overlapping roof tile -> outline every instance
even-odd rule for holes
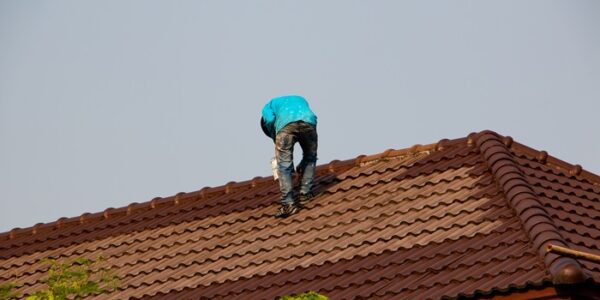
[[[492,132],[484,131],[464,138],[366,156],[344,161],[335,161],[318,167],[315,188],[317,197],[298,214],[282,220],[273,217],[279,202],[279,188],[271,177],[258,177],[251,180],[152,200],[148,202],[33,226],[0,234],[0,282],[16,282],[19,294],[26,295],[41,289],[48,267],[43,258],[63,260],[82,257],[94,260],[100,255],[106,258],[98,267],[112,269],[121,281],[118,290],[94,299],[272,299],[278,296],[316,290],[335,299],[431,299],[467,297],[546,286],[552,283],[571,283],[582,279],[600,282],[600,264],[548,253],[544,246],[554,244],[592,253],[600,253],[600,178],[576,165],[569,164]]]

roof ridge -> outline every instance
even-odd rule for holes
[[[600,176],[586,170],[579,164],[572,164],[548,154],[548,152],[544,150],[537,150],[518,142],[513,141],[511,137],[507,135],[506,139],[510,140],[507,146],[511,149],[533,157],[535,161],[545,166],[560,170],[566,173],[570,177],[581,179],[595,186],[600,186]],[[556,173],[552,172],[555,176]]]
[[[483,131],[476,134],[469,134],[469,143],[476,143],[487,163],[495,179],[507,198],[509,205],[514,209],[533,245],[544,262],[552,276],[554,284],[572,284],[584,282],[586,277],[580,264],[574,259],[546,252],[546,246],[551,243],[562,246],[569,247],[559,232],[553,220],[545,210],[531,186],[527,181],[525,176],[514,160],[514,155],[508,150],[513,144],[512,138],[502,136],[492,131]],[[545,160],[548,154],[544,152],[540,152]]]
[[[145,212],[152,209],[176,206],[197,198],[203,199],[212,198],[234,192],[266,185],[273,181],[272,176],[263,177],[257,175],[254,179],[238,182],[232,181],[220,186],[212,187],[205,186],[199,190],[187,193],[181,191],[173,196],[164,197],[157,197],[142,203],[133,202],[126,206],[118,208],[110,207],[101,212],[93,213],[87,212],[75,217],[62,217],[55,221],[44,223],[38,223],[32,226],[23,228],[16,227],[8,231],[0,233],[0,242],[27,236],[31,236],[41,232],[50,232],[59,229],[77,226],[86,223],[102,221],[114,217],[126,215],[133,215],[139,212]],[[375,161],[418,153],[435,151],[464,142],[466,137],[452,140],[443,139],[436,143],[423,145],[417,143],[411,147],[400,149],[388,149],[380,153],[369,155],[360,155],[354,158],[340,161],[336,159],[316,167],[316,176],[336,173],[345,171],[351,168]]]
[[[132,216],[126,215],[116,216],[112,218],[96,222],[86,223],[78,227],[70,226],[45,235],[42,239],[35,235],[24,236],[13,240],[8,240],[4,244],[0,243],[0,257],[8,257],[17,255],[15,251],[19,253],[28,253],[31,251],[37,251],[29,246],[50,240],[67,240],[67,243],[52,243],[52,247],[56,247],[71,244],[77,241],[86,241],[106,237],[109,232],[111,236],[123,233],[119,230],[111,229],[130,222],[137,222],[144,223],[141,221],[164,216],[175,213],[183,214],[192,210],[203,209],[207,207],[217,208],[220,204],[213,201],[219,201],[221,205],[229,203],[245,193],[245,190],[239,194],[224,195],[203,199],[197,196],[194,200],[197,202],[188,202],[178,206],[166,206],[160,210],[147,210],[142,213]],[[268,197],[270,198],[258,197],[263,199],[259,202],[250,204],[236,210],[242,209],[243,210],[271,204],[275,204],[276,197]],[[473,157],[477,157],[480,164],[484,161],[473,147],[469,147]],[[336,177],[340,173],[320,176],[320,182],[332,181],[323,177]],[[2,253],[2,249],[18,248],[22,246],[28,247],[24,250],[23,249]],[[82,239],[74,238],[80,234],[89,234],[93,235]],[[160,222],[153,222],[151,228],[162,226]],[[147,226],[143,226],[129,231],[144,230]],[[278,189],[275,185],[267,186],[271,191],[273,188]],[[103,234],[94,234],[102,229]],[[256,189],[263,191],[265,187],[261,187]],[[218,210],[216,213],[221,214],[225,212]],[[213,213],[202,213],[205,215],[213,215]],[[489,181],[494,182],[490,174]],[[179,221],[184,221],[184,219],[179,219]],[[255,194],[260,195],[257,191]],[[221,201],[225,198],[225,202]]]

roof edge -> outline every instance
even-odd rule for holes
[[[492,173],[495,180],[505,195],[510,206],[514,209],[534,247],[544,262],[551,275],[554,284],[572,284],[583,283],[586,279],[586,275],[578,262],[574,259],[547,252],[546,247],[551,244],[568,247],[566,242],[560,234],[552,219],[547,213],[521,170],[518,166],[509,150],[513,143],[512,138],[502,136],[492,131],[487,130],[476,134],[469,135],[469,140],[475,142]]]

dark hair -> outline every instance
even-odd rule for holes
[[[261,128],[265,135],[268,135],[266,136],[271,137],[270,131],[268,130],[265,120],[261,116],[260,121]]]

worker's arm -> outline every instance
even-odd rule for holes
[[[265,106],[262,111],[262,117],[265,122],[266,127],[268,134],[269,137],[275,141],[275,123],[276,117],[274,112],[271,107],[271,102],[270,102],[265,105]]]

